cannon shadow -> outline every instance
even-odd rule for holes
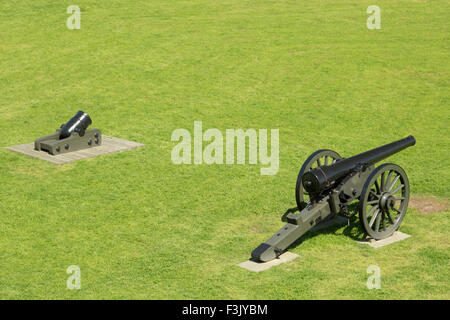
[[[350,220],[350,222],[347,226],[346,224],[342,234],[351,238],[356,241],[364,239],[366,235],[362,226],[359,220],[357,212],[358,208],[358,202],[348,205],[349,213],[354,215]],[[325,228],[317,230],[310,230],[303,235],[288,247],[286,250],[288,250],[296,247],[305,241],[321,234],[334,234],[344,226],[341,224],[335,224]],[[297,207],[293,207],[286,210],[281,219],[285,223],[287,215],[291,213],[295,213],[299,211]],[[324,223],[330,219],[327,219],[323,221]]]

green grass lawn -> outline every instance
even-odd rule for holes
[[[409,177],[412,195],[433,195],[444,200],[449,199],[450,42],[449,1],[274,1],[143,1],[37,1],[0,2],[0,254],[0,299],[105,299],[109,298],[158,299],[450,299],[449,211],[425,215],[410,207],[400,229],[413,237],[378,250],[356,243],[357,224],[307,235],[302,244],[289,250],[302,257],[258,274],[235,266],[250,257],[250,252],[282,226],[281,215],[295,205],[294,191],[298,170],[309,154],[320,148],[331,148],[346,157],[413,134],[418,144],[388,159],[404,168]],[[264,128],[280,130],[280,170],[275,176],[261,176],[259,165],[174,165],[171,160],[171,132],[179,127],[193,131],[194,120],[202,120],[204,129]],[[144,148],[59,166],[8,151],[2,147],[30,142],[51,132],[81,109],[91,114],[95,126],[105,134],[144,143]],[[66,29],[66,8],[74,3],[82,9],[81,30]],[[66,268],[72,264],[81,267],[82,290],[66,289]],[[367,30],[367,6],[375,4],[381,8],[381,30]],[[381,290],[367,290],[368,265],[381,267]]]

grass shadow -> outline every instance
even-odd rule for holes
[[[354,202],[347,207],[351,216],[349,220],[342,233],[356,241],[364,239],[366,235],[362,226],[357,217],[358,207],[358,203]],[[288,247],[286,250],[294,248],[301,244],[303,242],[318,235],[323,234],[330,234],[335,233],[344,226],[342,223],[337,223],[321,229],[314,230],[314,228],[308,231]],[[288,209],[282,216],[282,221],[286,222],[286,218],[289,213],[293,213],[298,212],[298,207]],[[331,216],[320,223],[324,223],[334,218],[334,215],[329,215]]]
[[[360,240],[364,239],[366,235],[362,225],[360,222],[358,214],[359,207],[359,201],[356,201],[348,205],[348,210],[351,217],[350,222],[344,230],[343,229],[343,234],[355,240]]]

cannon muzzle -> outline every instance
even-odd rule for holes
[[[92,123],[92,121],[88,114],[82,111],[78,111],[78,113],[65,124],[61,125],[60,139],[63,139],[69,137],[73,132],[77,132],[80,136],[84,136],[84,134],[86,130]]]
[[[326,166],[321,166],[311,170],[303,175],[302,180],[303,187],[308,193],[317,194],[333,186],[348,174],[359,166],[371,165],[383,160],[392,155],[406,148],[414,145],[416,141],[413,136],[408,136],[408,137],[359,154],[352,157],[340,160],[333,164]]]

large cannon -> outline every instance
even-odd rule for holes
[[[102,135],[100,129],[93,129],[87,130],[92,121],[88,114],[82,111],[78,111],[78,113],[66,123],[61,125],[61,127],[53,134],[36,139],[34,145],[35,150],[47,152],[52,155],[57,155],[80,150],[93,147],[100,146],[102,141]]]
[[[251,253],[252,258],[264,262],[276,258],[305,233],[320,222],[341,212],[348,214],[348,205],[355,200],[360,200],[358,209],[360,222],[367,235],[377,240],[386,238],[393,234],[398,228],[406,213],[409,199],[409,182],[405,171],[397,165],[390,163],[383,164],[375,168],[374,164],[416,143],[413,136],[408,137],[354,156],[343,160],[335,151],[324,149],[314,152],[303,164],[298,175],[296,189],[296,198],[299,214],[291,213],[286,216],[287,224],[277,232],[268,240],[260,245]]]

